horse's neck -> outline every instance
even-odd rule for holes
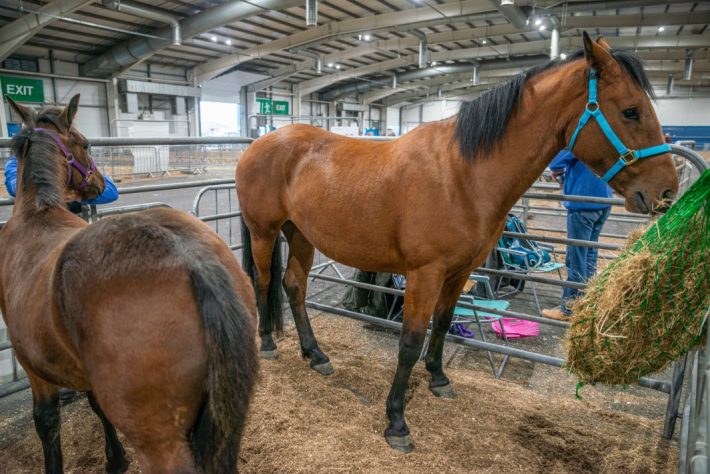
[[[486,175],[483,181],[489,192],[492,199],[498,200],[497,207],[501,215],[505,215],[541,174],[557,153],[566,146],[566,136],[570,123],[575,122],[583,107],[580,101],[585,92],[580,87],[578,80],[573,80],[576,70],[568,71],[561,70],[548,73],[539,78],[534,78],[526,85],[520,105],[512,115],[505,134],[492,153],[487,156],[478,157],[480,164],[473,164],[474,172]]]

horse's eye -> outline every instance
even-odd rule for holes
[[[631,109],[627,109],[622,112],[625,118],[633,120],[639,120],[639,115],[638,110],[634,108],[629,108]]]

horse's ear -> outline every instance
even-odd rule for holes
[[[19,115],[23,123],[27,124],[31,124],[32,120],[32,113],[30,108],[21,105],[16,102],[9,96],[5,96],[5,98],[8,102],[13,110]]]
[[[598,45],[602,47],[608,51],[612,48],[611,47],[604,37],[605,36],[600,35],[597,39],[596,41]]]
[[[604,47],[591,39],[587,32],[583,30],[583,37],[584,53],[587,60],[590,65],[591,66],[601,70],[605,67],[613,64],[614,60],[608,50]]]
[[[66,128],[68,131],[71,127],[75,117],[78,110],[78,106],[80,97],[80,94],[75,94],[72,98],[69,103],[62,112],[60,116],[60,120],[66,125]]]

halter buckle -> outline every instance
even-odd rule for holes
[[[632,164],[637,161],[638,161],[638,157],[634,155],[634,150],[633,150],[628,149],[627,152],[620,156],[620,160],[622,160],[623,161],[625,166],[628,166]]]

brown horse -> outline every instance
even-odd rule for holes
[[[19,165],[17,193],[13,214],[0,233],[0,304],[18,359],[28,374],[33,396],[35,426],[43,445],[46,472],[62,473],[58,388],[63,387],[88,392],[89,403],[102,421],[106,437],[107,472],[124,472],[128,464],[113,425],[122,431],[135,448],[143,473],[236,472],[239,443],[258,366],[256,340],[256,307],[252,286],[228,247],[204,223],[179,211],[164,209],[105,219],[90,226],[66,209],[67,186],[76,199],[94,198],[103,191],[104,181],[98,171],[79,173],[76,169],[93,169],[86,139],[71,126],[78,106],[78,94],[65,109],[46,108],[38,114],[7,99],[24,121],[23,129],[12,141]],[[67,162],[72,158],[80,164],[67,170]]]
[[[421,126],[392,142],[370,142],[338,136],[307,125],[286,126],[255,141],[241,158],[236,171],[238,194],[255,267],[262,355],[274,357],[277,351],[271,333],[273,324],[278,324],[279,307],[267,297],[275,294],[277,264],[269,267],[274,243],[282,230],[290,246],[283,284],[292,309],[304,356],[311,359],[310,366],[324,374],[333,372],[329,360],[319,348],[309,324],[304,301],[315,246],[335,261],[366,270],[407,274],[407,286],[404,301],[404,316],[397,369],[387,401],[388,426],[384,437],[394,447],[406,452],[414,449],[404,417],[405,391],[412,368],[420,354],[429,322],[433,315],[432,334],[425,365],[431,376],[430,389],[438,396],[455,396],[442,367],[443,344],[456,302],[471,271],[481,264],[502,231],[507,212],[544,169],[556,153],[569,143],[590,95],[590,72],[594,72],[599,107],[620,139],[632,148],[663,144],[663,134],[649,98],[653,91],[639,60],[627,53],[612,52],[604,40],[594,42],[584,33],[584,50],[563,61],[553,61],[519,76],[471,102],[464,103],[457,116]],[[627,210],[649,213],[657,202],[671,198],[677,190],[677,177],[669,155],[665,151],[625,167],[609,183],[626,198]],[[601,175],[620,159],[596,120],[581,129],[574,150],[577,157]]]

